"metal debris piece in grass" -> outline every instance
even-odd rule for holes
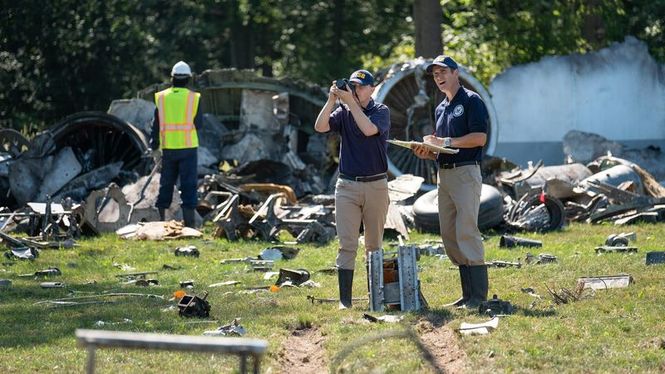
[[[180,247],[176,248],[174,252],[175,256],[199,257],[200,253],[198,249],[195,246],[191,245],[190,246]]]
[[[209,330],[204,332],[203,335],[208,336],[242,336],[246,334],[246,330],[240,323],[240,318],[235,318],[230,324],[224,325],[220,327],[215,330]]]
[[[498,327],[499,317],[495,316],[490,320],[482,323],[472,323],[462,322],[458,330],[460,334],[465,335],[486,335],[490,332],[494,330]]]
[[[665,251],[651,251],[653,252],[648,252],[646,255],[646,265],[660,264],[665,263]]]
[[[205,318],[209,317],[209,313],[211,308],[209,303],[206,300],[209,292],[205,291],[203,297],[192,295],[184,295],[180,300],[177,305],[179,309],[179,315],[183,317],[194,317]]]
[[[571,291],[570,289],[564,288],[559,289],[558,291],[553,289],[546,285],[547,290],[552,297],[554,302],[558,305],[571,303],[587,297],[588,294],[585,293],[584,288],[579,287],[579,283],[577,288]]]
[[[621,288],[628,287],[634,281],[631,275],[625,274],[621,274],[623,275],[606,276],[586,277],[582,277],[578,279],[577,287],[583,289],[589,288],[594,290],[616,288]]]
[[[599,246],[595,248],[595,250],[596,254],[613,253],[635,253],[639,252],[637,247],[623,246],[624,245],[615,246],[603,245],[605,246]]]
[[[72,306],[96,304],[101,304],[114,303],[113,301],[99,300],[98,299],[122,297],[143,297],[151,299],[152,298],[165,300],[164,296],[152,294],[132,293],[107,293],[105,294],[78,296],[49,300],[45,300],[36,302],[32,305],[44,305],[44,304],[52,306]]]

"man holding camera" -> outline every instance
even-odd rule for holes
[[[434,83],[446,97],[435,109],[436,135],[424,136],[424,142],[440,146],[458,148],[459,154],[434,154],[422,145],[412,147],[414,152],[419,158],[436,160],[439,165],[438,202],[440,230],[446,252],[452,263],[458,266],[462,290],[462,297],[450,305],[470,309],[478,307],[481,302],[487,300],[488,286],[488,277],[481,234],[477,226],[482,182],[480,167],[483,147],[486,143],[489,118],[487,108],[478,94],[461,86],[458,65],[450,56],[437,56],[425,70],[433,76]]]
[[[387,142],[390,125],[390,111],[385,105],[374,102],[371,96],[374,90],[374,78],[367,70],[357,70],[347,79],[336,80],[330,88],[328,99],[318,116],[315,125],[315,130],[320,133],[333,132],[339,133],[341,139],[339,159],[339,177],[336,184],[335,195],[336,224],[340,245],[336,261],[340,296],[340,309],[350,308],[352,299],[352,287],[361,221],[364,228],[366,253],[382,248],[383,233],[389,204],[387,180]],[[339,98],[341,105],[333,111]]]

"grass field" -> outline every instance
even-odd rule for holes
[[[260,242],[232,242],[210,238],[211,227],[206,227],[204,239],[163,242],[124,241],[112,235],[80,241],[77,248],[69,250],[44,250],[36,261],[5,261],[0,268],[0,278],[12,280],[12,287],[0,289],[0,373],[29,372],[82,372],[87,352],[75,344],[74,329],[84,328],[199,335],[240,317],[249,337],[267,339],[270,350],[262,365],[263,372],[283,372],[294,330],[314,331],[319,352],[313,353],[311,359],[321,361],[318,371],[334,369],[347,372],[386,372],[390,373],[433,372],[429,363],[421,357],[412,339],[386,337],[361,344],[364,337],[410,328],[420,332],[423,320],[432,321],[435,329],[455,330],[461,322],[480,322],[489,318],[442,307],[459,295],[458,273],[447,259],[423,256],[419,262],[422,290],[430,305],[430,311],[406,314],[401,323],[362,323],[362,315],[367,309],[367,302],[356,302],[352,310],[338,311],[336,304],[311,304],[305,296],[337,298],[337,276],[314,272],[334,264],[336,241],[324,247],[305,245],[294,260],[277,262],[274,268],[307,268],[322,288],[284,288],[276,292],[242,293],[245,287],[272,284],[274,280],[263,280],[263,273],[250,272],[244,264],[219,264],[222,259],[256,255],[269,244]],[[450,370],[469,372],[665,372],[665,265],[645,266],[645,252],[665,249],[665,225],[641,225],[617,228],[610,225],[575,224],[553,233],[519,235],[544,241],[544,248],[498,249],[499,233],[485,233],[486,260],[522,261],[527,253],[550,253],[559,257],[556,264],[490,269],[490,292],[516,305],[516,314],[501,318],[498,329],[486,336],[460,336],[452,333],[439,347],[444,353],[454,345],[460,349]],[[233,356],[105,349],[97,352],[97,372],[235,372],[238,360]],[[554,304],[546,289],[574,288],[579,276],[630,274],[636,281],[627,288],[598,291],[588,298],[564,305]],[[178,317],[176,301],[168,301],[183,279],[195,281],[194,292],[210,291],[211,323]],[[142,298],[115,298],[112,303],[51,308],[37,301],[112,291],[163,294],[167,300]],[[594,250],[611,232],[636,231],[639,253],[595,255]],[[120,284],[115,276],[124,272],[113,264],[126,264],[138,271],[158,270],[159,285],[146,288]],[[62,276],[46,280],[67,283],[67,289],[40,289],[38,279],[17,277],[21,274],[30,273],[53,265],[62,270]],[[353,297],[366,296],[365,271],[359,255]],[[202,255],[198,258],[173,256],[174,247],[190,244],[197,246]],[[240,285],[211,288],[207,285],[230,280],[241,281]],[[520,291],[524,287],[532,287],[543,297],[540,301]],[[438,238],[433,235],[413,234],[411,243]],[[178,270],[163,270],[164,263],[182,268]],[[351,346],[350,353],[342,358],[339,353]]]

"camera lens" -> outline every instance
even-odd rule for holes
[[[337,80],[336,81],[336,85],[338,89],[347,91],[347,83],[346,79],[339,79]]]

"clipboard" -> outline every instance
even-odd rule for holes
[[[459,152],[459,149],[447,148],[438,146],[428,143],[413,141],[405,141],[393,139],[394,140],[387,140],[388,143],[398,146],[410,149],[412,145],[420,145],[424,146],[429,150],[435,153],[456,154]]]

